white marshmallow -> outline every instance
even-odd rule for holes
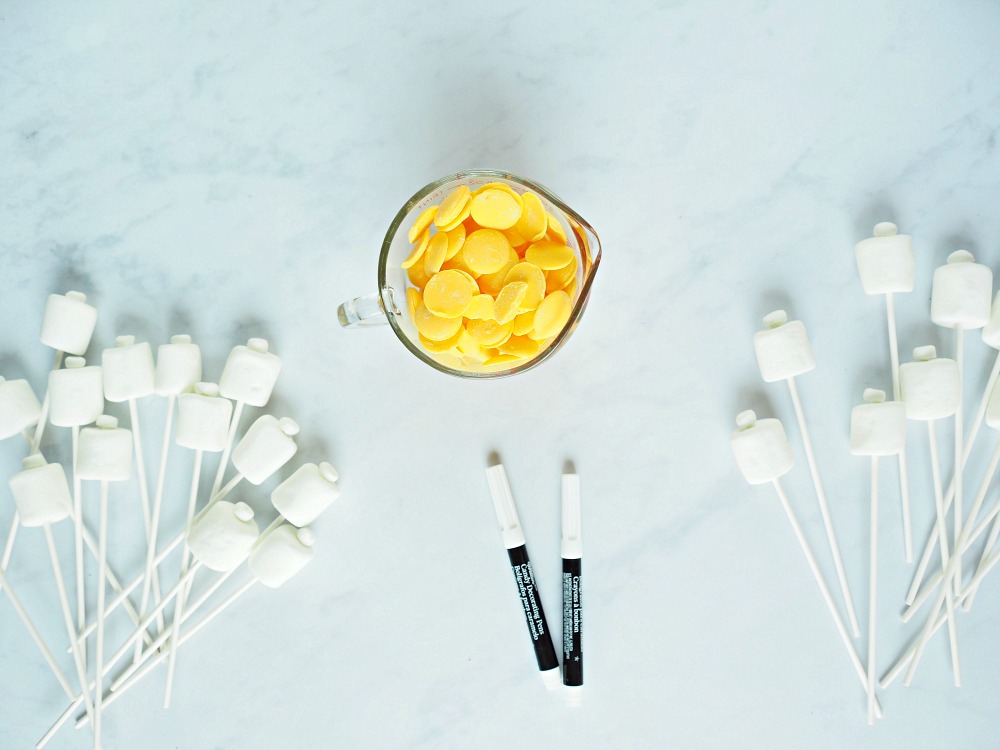
[[[271,495],[272,504],[279,513],[291,523],[299,527],[307,526],[315,521],[340,495],[336,472],[329,463],[324,462],[318,466],[313,463],[304,464],[274,490]]]
[[[129,479],[131,473],[132,451],[132,436],[130,430],[117,427],[118,422],[114,417],[103,415],[97,418],[97,426],[84,428],[80,433],[77,462],[77,476],[83,480],[124,481]]]
[[[289,418],[277,419],[270,415],[262,415],[251,426],[233,451],[231,459],[234,467],[246,480],[255,485],[261,484],[291,459],[297,449],[293,436],[299,432],[299,425]]]
[[[792,469],[794,460],[786,434],[780,421],[776,419],[763,419],[758,421],[753,411],[745,411],[736,416],[738,429],[731,437],[731,444],[738,466],[747,482],[753,485],[768,483],[782,476]]]
[[[992,304],[990,318],[981,332],[982,340],[989,346],[996,349],[1000,349],[1000,292],[998,292]]]
[[[248,565],[253,575],[265,586],[271,588],[278,588],[303,569],[313,557],[315,536],[309,528],[297,528],[287,523],[275,529],[262,538],[249,556]]]
[[[212,383],[196,383],[194,393],[182,393],[178,398],[178,414],[175,435],[175,442],[182,447],[209,452],[218,452],[224,449],[228,440],[228,434],[233,408],[232,402],[218,395],[218,387]]]
[[[974,262],[972,254],[963,249],[949,255],[947,263],[934,270],[931,303],[931,317],[934,323],[941,326],[974,329],[983,327],[990,321],[993,274],[989,267]]]
[[[155,392],[162,396],[178,395],[192,390],[194,386],[202,378],[202,360],[200,348],[191,341],[191,337],[186,335],[176,335],[171,337],[170,343],[158,346],[155,370]]]
[[[222,499],[213,505],[192,526],[187,537],[187,544],[194,557],[207,568],[220,572],[225,572],[236,568],[250,552],[259,536],[259,532],[252,509],[243,502],[234,504]]]
[[[994,387],[990,395],[985,416],[985,420],[988,426],[994,429],[1000,430],[1000,381]]]
[[[154,392],[155,376],[155,369],[151,347],[148,342],[135,343],[135,336],[118,336],[116,340],[116,347],[103,350],[102,358],[105,398],[111,402],[122,402],[147,396]]]
[[[57,350],[76,355],[85,354],[96,326],[97,312],[95,308],[86,303],[86,295],[71,290],[65,296],[53,294],[47,298],[40,337],[43,344]]]
[[[874,295],[913,291],[915,284],[915,257],[910,236],[898,234],[896,225],[890,222],[881,222],[874,227],[873,236],[856,244],[855,252],[859,273],[865,294]]]
[[[21,432],[30,427],[37,424],[41,414],[41,406],[29,383],[23,379],[9,381],[0,376],[0,440],[6,439]]]
[[[786,312],[778,309],[764,317],[764,324],[768,327],[754,335],[755,351],[762,378],[767,382],[776,382],[797,376],[815,369],[816,364],[804,324],[800,321],[788,322]]]
[[[48,390],[50,401],[49,421],[56,426],[65,427],[82,426],[94,422],[103,413],[105,405],[102,368],[95,366],[87,366],[83,357],[67,357],[65,369],[51,371],[48,380]]]
[[[946,418],[955,414],[960,406],[961,383],[957,364],[954,360],[945,358],[936,358],[936,349],[932,345],[915,349],[913,354],[916,361],[901,365],[899,373],[901,395],[905,408],[907,418],[926,421]]]
[[[59,463],[47,464],[39,453],[23,459],[24,470],[11,476],[9,482],[21,524],[26,527],[37,527],[58,522],[71,515],[72,502],[65,472]]]
[[[883,390],[865,389],[863,397],[867,403],[853,407],[851,414],[850,446],[853,455],[878,456],[896,455],[902,452],[905,444],[906,412],[904,404],[898,401],[886,402]]]
[[[237,346],[232,349],[226,361],[219,384],[221,396],[262,408],[269,400],[281,368],[281,359],[268,351],[268,342],[263,339],[254,338],[249,340],[247,346]]]

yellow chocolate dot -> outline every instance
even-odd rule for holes
[[[497,296],[494,304],[495,318],[499,324],[503,324],[513,321],[518,312],[523,301],[528,292],[528,284],[520,281],[515,281],[505,285]]]
[[[472,302],[465,313],[465,317],[470,319],[489,320],[496,320],[496,316],[493,297],[487,294],[478,294],[472,298]]]
[[[463,210],[471,197],[471,190],[466,186],[462,185],[451,191],[442,201],[434,221],[435,224],[439,229],[452,223],[462,214]]]
[[[567,242],[567,235],[558,218],[549,212],[546,212],[547,220],[547,225],[546,234],[551,236],[549,238],[566,244]]]
[[[513,331],[513,336],[524,336],[532,330],[534,325],[534,310],[528,312],[520,313],[515,317]]]
[[[525,255],[525,259],[545,271],[563,268],[571,263],[574,257],[574,253],[572,249],[563,244],[546,240],[542,240],[529,246]]]
[[[430,240],[424,255],[424,263],[425,271],[430,275],[438,273],[446,257],[449,244],[448,235],[438,231]]]
[[[433,205],[425,209],[417,218],[411,226],[408,233],[408,238],[410,243],[415,243],[422,233],[429,228],[430,224],[435,218],[439,210],[439,206]]]
[[[483,367],[487,368],[508,369],[515,363],[519,362],[522,358],[518,356],[510,354],[498,354],[488,359],[483,363]]]
[[[509,258],[511,250],[510,244],[501,232],[492,229],[481,229],[471,233],[466,239],[460,254],[466,264],[470,269],[478,274],[491,274],[503,268]]]
[[[528,239],[521,234],[515,227],[513,227],[502,231],[502,232],[512,246],[517,250],[522,247],[526,248],[529,243]],[[522,254],[520,250],[518,255]]]
[[[544,238],[547,226],[547,218],[545,209],[538,196],[531,192],[526,192],[521,196],[523,205],[522,214],[514,228],[517,232],[531,242],[535,242]]]
[[[488,228],[499,229],[508,229],[516,224],[521,214],[521,206],[512,194],[503,190],[492,188],[477,193],[471,200],[471,215],[478,225]]]
[[[459,327],[461,324],[461,317],[471,304],[472,292],[469,281],[463,274],[456,270],[444,270],[432,277],[428,282],[423,293],[423,302],[429,312],[439,317],[459,319]],[[439,340],[432,336],[425,333],[428,338]]]
[[[419,335],[419,339],[424,348],[433,353],[441,353],[449,351],[459,343],[461,335],[465,329],[461,328],[452,336],[446,339],[439,341],[432,340],[421,334]]]
[[[534,332],[544,338],[556,335],[565,325],[569,318],[572,311],[572,303],[569,295],[562,291],[555,291],[544,298],[535,311],[534,322]]]
[[[504,267],[492,274],[486,274],[479,276],[477,280],[480,289],[483,293],[493,295],[498,295],[504,284],[504,280],[508,272],[521,260],[515,251],[511,249]]]
[[[444,260],[450,260],[456,256],[463,246],[467,236],[464,224],[459,223],[455,228],[447,232],[448,242],[448,250]]]
[[[454,270],[461,274],[466,278],[470,285],[471,294],[475,297],[480,294],[477,282],[473,276],[463,269],[457,268],[453,269]]]
[[[530,359],[537,355],[541,347],[541,343],[526,336],[512,335],[508,340],[499,346],[499,351],[503,354],[507,354]]]
[[[534,310],[543,299],[545,290],[545,276],[539,268],[530,262],[522,262],[515,265],[507,274],[504,280],[504,285],[517,281],[522,281],[528,284],[528,291],[521,305],[520,312]]]
[[[561,289],[565,289],[575,278],[578,264],[575,254],[569,264],[559,269],[546,272],[546,291],[547,293]]]
[[[473,192],[473,197],[489,190],[499,190],[508,193],[519,205],[523,207],[523,201],[522,196],[518,193],[508,184],[501,182],[490,182],[482,185]]]
[[[415,317],[416,310],[422,301],[422,293],[417,289],[409,286],[406,290],[406,298],[408,311],[411,319]]]
[[[429,276],[425,271],[423,263],[416,263],[415,265],[407,269],[407,275],[411,284],[420,289],[424,288],[429,280]]]
[[[483,320],[469,320],[465,326],[471,337],[477,341],[483,348],[494,347],[507,340],[511,335],[513,323],[501,324],[495,321]]]
[[[465,203],[465,204],[458,216],[454,220],[447,224],[442,225],[438,227],[440,231],[447,232],[451,231],[459,225],[466,221],[470,214],[471,208],[471,199]]]
[[[421,235],[416,245],[408,257],[402,262],[401,267],[407,269],[413,266],[423,255],[430,241],[430,235],[429,230],[425,230]]]
[[[422,302],[418,307],[413,317],[414,323],[419,333],[424,337],[432,341],[443,341],[455,335],[462,328],[462,318],[445,318],[437,316],[427,309],[426,304]]]

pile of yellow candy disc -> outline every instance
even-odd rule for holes
[[[504,183],[487,183],[473,192],[466,186],[457,187],[437,205],[429,206],[416,218],[407,235],[414,248],[402,264],[413,286],[407,288],[407,306],[423,347],[432,354],[443,355],[448,365],[472,369],[509,369],[535,358],[565,326],[572,312],[578,263],[576,252],[567,245],[567,236],[559,220],[545,209],[539,197],[530,191],[520,194]]]

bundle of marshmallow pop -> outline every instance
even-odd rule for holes
[[[1000,355],[996,360],[967,435],[963,422],[966,400],[963,387],[964,330],[981,329],[984,343],[1000,351],[1000,293],[991,305],[993,273],[964,250],[955,251],[933,274],[931,318],[935,324],[955,331],[955,359],[938,357],[934,346],[916,347],[913,362],[899,364],[893,294],[914,290],[915,259],[910,236],[898,234],[896,225],[886,222],[876,225],[873,237],[856,244],[856,258],[864,291],[870,295],[885,295],[893,401],[887,401],[883,390],[865,389],[862,403],[850,415],[850,443],[852,454],[870,457],[870,559],[867,664],[863,664],[851,638],[861,635],[795,379],[817,366],[802,321],[789,321],[783,310],[765,316],[765,329],[755,334],[754,347],[763,380],[787,384],[826,533],[851,633],[844,621],[779,479],[793,468],[793,455],[780,420],[758,419],[752,411],[740,413],[731,442],[739,468],[750,485],[771,483],[788,517],[857,674],[867,694],[869,724],[882,715],[876,687],[885,688],[905,670],[904,685],[910,685],[930,637],[947,623],[954,684],[961,685],[956,616],[960,607],[969,610],[980,582],[1000,559],[993,548],[1000,530],[1000,499],[983,512],[989,488],[1000,462],[1000,440],[967,513],[965,509],[965,466],[984,420],[988,426],[1000,430]],[[879,459],[883,456],[897,457],[905,555],[908,563],[913,561],[908,474],[905,446],[907,420],[925,422],[936,519],[905,600],[904,622],[909,622],[932,596],[925,622],[909,648],[878,682],[876,678],[876,613],[878,538]],[[946,490],[942,480],[936,422],[954,418],[954,475]],[[992,524],[992,530],[980,557],[963,567],[963,556]],[[940,558],[940,569],[924,582],[934,555]],[[953,511],[949,536],[948,509]]]
[[[249,504],[225,500],[242,481],[261,486],[295,456],[298,426],[292,419],[260,415],[237,442],[243,408],[267,405],[282,365],[262,338],[231,350],[217,385],[202,381],[201,351],[188,336],[177,336],[158,348],[155,364],[151,345],[123,335],[102,354],[102,366],[87,365],[83,358],[95,329],[97,312],[80,292],[49,296],[43,316],[41,342],[57,352],[41,402],[26,380],[0,380],[0,440],[23,435],[28,447],[22,470],[8,479],[16,509],[0,562],[0,585],[71,704],[37,744],[41,748],[82,705],[77,727],[92,723],[95,748],[101,747],[102,711],[161,663],[167,663],[164,707],[168,707],[180,647],[256,583],[275,589],[293,577],[312,559],[315,536],[308,526],[339,497],[336,470],[328,463],[302,465],[275,488],[269,497],[278,515],[261,533]],[[70,680],[16,593],[6,572],[21,527],[42,527],[51,562],[76,682]],[[109,567],[107,550],[110,485],[129,480],[135,467],[144,532],[144,568],[128,583]],[[166,544],[160,542],[161,509],[172,500],[164,497],[172,444],[194,451],[192,477],[181,501],[186,503],[185,528]],[[147,481],[137,401],[155,395],[167,399],[166,417],[153,493]],[[67,519],[73,524],[76,562],[75,609],[70,605],[52,525]],[[71,428],[71,484],[61,463],[47,463],[40,449],[46,425]],[[108,659],[105,653],[105,620],[118,610],[135,629]],[[84,483],[99,485],[99,528],[96,541],[83,519]],[[218,467],[206,502],[198,509],[204,453],[219,454]],[[182,549],[173,587],[161,592],[161,567],[178,547]],[[249,577],[224,598],[212,597],[246,561]],[[105,402],[127,403],[131,429],[119,428],[117,419],[105,413]],[[88,602],[84,583],[88,565],[97,565],[96,601]],[[192,599],[195,576],[202,569],[216,574],[208,587]],[[223,485],[230,463],[235,475]]]

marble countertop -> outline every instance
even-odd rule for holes
[[[200,3],[174,0],[162,3],[1,3],[0,15],[0,374],[43,388],[52,353],[37,342],[45,294],[85,290],[101,312],[91,358],[122,332],[163,344],[172,333],[189,332],[206,352],[206,378],[216,379],[231,345],[264,335],[286,364],[268,411],[300,421],[302,459],[331,461],[341,470],[343,497],[318,523],[315,562],[282,590],[253,590],[181,651],[172,709],[162,710],[163,675],[153,676],[106,712],[107,748],[565,748],[984,747],[998,732],[1000,596],[992,579],[959,627],[965,687],[952,688],[945,639],[936,637],[913,686],[883,692],[884,720],[867,728],[864,697],[780,508],[767,488],[749,488],[738,474],[727,442],[736,412],[748,407],[784,419],[797,453],[787,487],[830,583],[835,582],[787,395],[759,381],[751,341],[764,313],[780,306],[807,323],[820,366],[800,383],[859,615],[867,620],[868,464],[847,451],[848,414],[865,386],[888,387],[883,307],[860,291],[852,248],[879,220],[892,220],[915,238],[919,287],[898,301],[902,352],[928,342],[950,352],[950,337],[927,320],[931,270],[961,246],[1000,270],[998,96],[1000,9],[988,2],[737,2],[512,3],[484,12],[475,4]],[[535,372],[496,382],[464,382],[443,376],[411,357],[387,329],[344,332],[336,324],[336,303],[374,290],[378,249],[391,217],[417,187],[469,166],[506,168],[547,184],[594,225],[605,248],[588,311],[568,346]],[[586,699],[577,712],[541,689],[482,472],[492,449],[505,458],[549,617],[559,622],[559,474],[566,458],[580,468],[584,500]],[[0,598],[0,747],[30,748],[67,703],[8,603]],[[912,568],[904,563],[892,465],[883,484],[879,672],[883,671],[915,634],[897,618]],[[24,530],[8,572],[50,644],[66,643],[40,532]],[[142,559],[141,523],[125,486],[111,532],[111,560],[129,571]],[[922,544],[933,517],[924,435],[910,430],[915,536]],[[970,393],[984,382],[993,353],[970,335],[967,355]],[[64,728],[49,748],[90,747],[90,733]],[[21,446],[0,445],[0,472],[20,468]],[[142,413],[154,442],[164,409],[154,398]],[[0,528],[7,529],[14,508],[5,487],[0,495]],[[969,485],[980,481],[989,435],[971,465]],[[191,456],[179,456],[170,483],[186,483]],[[73,570],[69,530],[58,528],[65,569]],[[66,436],[52,427],[46,445],[61,456]],[[264,508],[267,485],[243,495]],[[184,510],[165,511],[175,530]]]

